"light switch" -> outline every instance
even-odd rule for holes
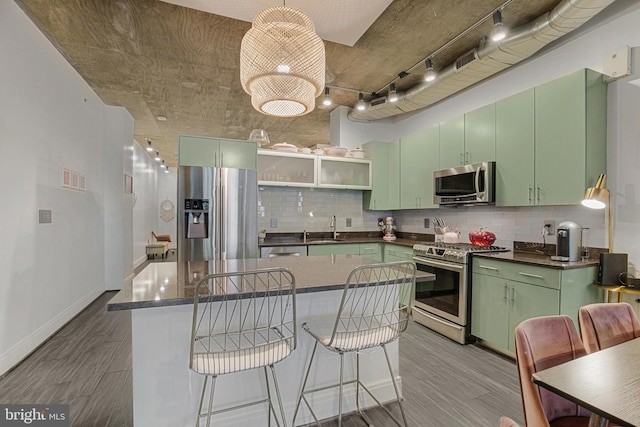
[[[50,210],[39,210],[39,223],[51,223],[52,221],[52,211]]]

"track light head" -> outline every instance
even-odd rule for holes
[[[153,150],[151,143],[151,140],[148,138],[146,138],[147,144],[148,144],[146,148],[146,149],[148,152],[152,152]]]
[[[325,87],[325,92],[323,100],[323,105],[328,106],[329,106],[333,103],[332,102],[330,95],[330,91],[329,87]]]
[[[506,36],[507,31],[503,24],[502,19],[501,13],[499,10],[493,13],[493,23],[494,27],[491,33],[491,39],[495,42],[503,40]]]
[[[160,162],[161,158],[159,155],[159,151],[156,151],[155,161]]]
[[[436,79],[437,75],[434,70],[433,67],[432,60],[431,58],[427,58],[425,62],[426,67],[427,71],[425,75],[425,81],[430,82],[434,81]]]
[[[363,92],[362,94],[360,91],[359,96],[359,100],[356,106],[357,110],[361,111],[365,110],[366,106],[365,104]]]
[[[395,83],[391,83],[389,89],[389,93],[388,98],[389,102],[393,103],[398,101],[398,97],[397,92],[396,85]]]

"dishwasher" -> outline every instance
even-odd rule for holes
[[[266,258],[286,256],[307,256],[307,246],[269,246],[267,247],[261,247],[261,258]]]

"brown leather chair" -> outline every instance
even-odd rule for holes
[[[623,303],[602,303],[592,304],[584,306],[579,309],[579,319],[581,336],[585,347],[588,353],[592,353],[621,343],[636,338],[640,337],[640,322],[635,312],[630,304],[622,302]]]
[[[533,373],[552,367],[585,355],[586,352],[571,318],[565,315],[546,316],[529,319],[522,322],[515,328],[515,337],[516,355],[526,427],[567,427],[588,426],[590,412],[555,394],[534,384],[531,379]]]

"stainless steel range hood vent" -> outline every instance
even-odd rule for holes
[[[485,43],[460,57],[453,63],[438,71],[438,79],[434,82],[421,82],[399,94],[398,102],[391,103],[387,102],[377,103],[375,107],[360,111],[353,109],[348,114],[349,120],[365,122],[372,121],[426,108],[526,59],[550,43],[581,26],[615,1],[613,0],[564,0],[551,11],[511,31],[507,38],[497,43]]]

